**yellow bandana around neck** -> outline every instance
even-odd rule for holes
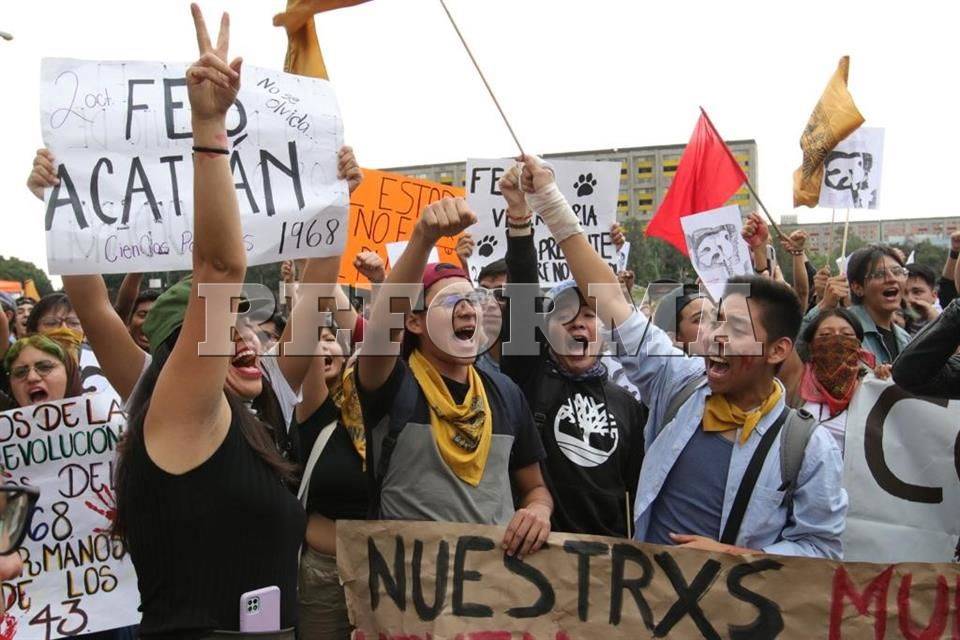
[[[343,373],[341,384],[333,394],[333,401],[340,410],[340,419],[350,437],[356,451],[364,462],[364,470],[366,466],[366,439],[364,425],[358,393],[356,387],[354,373],[356,367],[352,366]]]
[[[414,350],[409,357],[409,366],[425,396],[429,407],[432,432],[442,458],[458,478],[473,486],[478,486],[483,475],[492,439],[492,417],[481,378],[474,366],[469,367],[468,379],[469,387],[462,404],[457,404],[452,397],[442,377],[418,350]]]
[[[749,412],[743,410],[729,402],[725,396],[720,394],[710,395],[707,399],[703,419],[703,430],[709,432],[723,432],[733,430],[742,427],[740,438],[740,445],[744,444],[762,417],[772,410],[783,395],[780,385],[774,382],[772,392],[757,409]]]

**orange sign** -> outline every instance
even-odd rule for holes
[[[446,197],[464,196],[464,189],[377,170],[364,169],[364,181],[351,196],[347,242],[341,262],[340,282],[369,287],[369,281],[359,274],[353,263],[357,254],[364,251],[376,251],[388,264],[387,244],[409,240],[421,212],[425,206]],[[460,265],[455,251],[457,238],[443,238],[437,245],[437,251],[441,261]]]

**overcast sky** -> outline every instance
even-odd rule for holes
[[[841,54],[851,54],[850,89],[869,126],[886,127],[881,210],[853,213],[853,219],[959,215],[960,208],[948,188],[957,182],[956,65],[960,52],[952,3],[710,1],[639,2],[632,0],[446,0],[526,148],[541,153],[687,142],[702,104],[725,139],[756,138],[759,155],[759,193],[774,215],[792,212],[791,173],[801,160],[797,138]],[[517,151],[436,0],[374,0],[365,5],[318,16],[321,43],[344,118],[346,136],[364,166],[383,167],[512,155]],[[4,142],[0,162],[0,195],[4,224],[0,252],[46,265],[41,206],[23,187],[35,150],[41,143],[38,109],[40,59],[45,56],[109,60],[127,59],[185,61],[197,56],[188,3],[169,0],[51,0],[36,2],[8,0],[0,3],[0,29],[16,36],[12,42],[0,41],[0,123]],[[284,7],[284,0],[201,1],[209,24],[224,8],[232,13],[231,52],[260,67],[282,68],[286,34],[271,25],[271,16]],[[829,211],[800,209],[800,222],[829,219]]]

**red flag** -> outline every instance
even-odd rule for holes
[[[747,177],[714,127],[703,109],[691,138],[683,153],[671,185],[666,196],[646,229],[646,235],[662,238],[684,253],[688,253],[680,221],[681,217],[721,207],[736,193]]]

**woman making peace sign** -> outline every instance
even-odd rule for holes
[[[305,534],[305,515],[299,501],[283,486],[294,470],[277,451],[266,427],[243,405],[262,391],[258,367],[231,367],[232,356],[199,357],[197,345],[205,339],[205,325],[230,324],[228,312],[213,318],[197,291],[200,282],[233,287],[232,296],[239,296],[247,264],[236,195],[227,154],[225,114],[234,102],[240,85],[240,58],[228,64],[229,18],[224,13],[216,46],[212,45],[199,7],[191,5],[201,57],[186,72],[194,145],[194,212],[193,279],[174,286],[157,300],[144,326],[154,357],[131,400],[128,431],[118,462],[116,531],[124,538],[137,571],[142,611],[141,635],[203,638],[240,630],[240,596],[269,586],[280,588],[280,628],[290,630],[275,637],[292,637],[296,623],[298,551]],[[234,343],[238,355],[258,350],[255,336],[248,330]]]

